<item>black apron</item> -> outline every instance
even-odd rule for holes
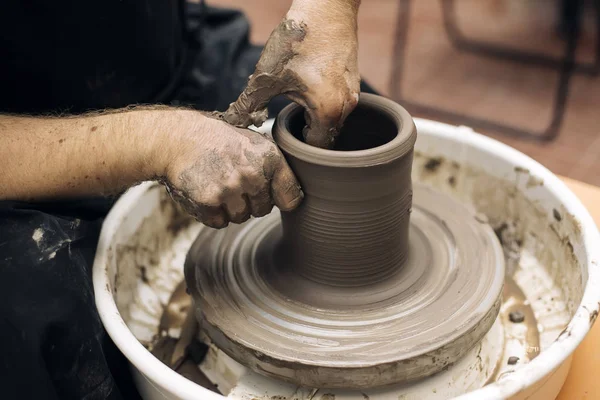
[[[123,107],[131,104],[156,103],[193,106],[199,109],[224,111],[240,94],[260,55],[262,47],[249,44],[249,23],[240,12],[173,0],[3,0],[0,4],[0,112],[32,114],[65,113],[75,114],[98,109]],[[105,333],[95,307],[91,270],[102,221],[115,199],[100,198],[40,203],[0,202],[0,391],[2,399],[138,399],[127,362]],[[278,97],[269,105],[271,118],[289,102]],[[374,92],[363,83],[362,91]]]

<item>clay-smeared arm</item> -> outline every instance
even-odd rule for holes
[[[157,179],[165,183],[173,196],[192,214],[203,223],[217,228],[225,226],[230,222],[242,222],[252,216],[263,216],[275,205],[284,210],[294,209],[303,197],[297,181],[275,144],[258,133],[235,127],[196,111],[163,107],[153,107],[74,117],[33,117],[0,115],[0,200],[40,200],[116,194],[141,181]]]
[[[260,126],[267,117],[267,105],[273,97],[283,94],[304,107],[307,123],[304,133],[305,139],[309,144],[325,148],[332,146],[344,120],[357,104],[360,88],[360,80],[357,58],[357,16],[360,0],[294,0],[289,12],[269,38],[254,73],[249,79],[247,87],[236,102],[232,103],[224,115],[226,121],[238,127]]]

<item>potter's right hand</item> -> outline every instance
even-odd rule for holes
[[[269,213],[274,205],[286,212],[298,206],[303,197],[299,184],[275,143],[263,135],[246,129],[236,128],[224,122],[206,116],[203,123],[197,124],[197,128],[185,131],[183,135],[171,138],[177,143],[169,145],[173,148],[166,172],[166,185],[173,198],[198,220],[208,226],[215,228],[223,228],[231,222],[242,223],[252,216],[260,217]]]

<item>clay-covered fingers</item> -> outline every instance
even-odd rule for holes
[[[215,206],[197,205],[192,214],[198,221],[207,226],[212,228],[219,229],[225,228],[229,225],[230,219],[225,210],[220,206]]]
[[[262,217],[270,213],[274,205],[269,189],[266,184],[265,186],[257,191],[251,189],[247,195],[250,210],[252,217]]]
[[[273,93],[272,85],[267,82],[263,82],[269,78],[259,74],[250,76],[248,85],[235,102],[230,105],[223,115],[223,119],[230,124],[239,127],[246,128],[252,125],[260,128],[268,116],[267,106],[271,99],[280,93]]]
[[[279,48],[273,43],[277,41],[272,34],[269,39],[257,64],[255,72],[249,77],[247,85],[236,101],[230,105],[223,115],[223,119],[230,124],[237,127],[246,128],[252,125],[260,127],[268,117],[268,112],[267,107],[270,101],[278,95],[286,91],[287,85],[281,78],[283,66],[278,64],[278,60],[282,59]]]
[[[295,209],[302,201],[303,195],[298,182],[282,155],[274,156],[270,154],[267,162],[273,164],[272,168],[267,168],[246,174],[242,174],[237,185],[225,185],[221,187],[211,196],[199,196],[197,200],[192,200],[192,205],[188,205],[187,209],[202,223],[213,228],[222,228],[227,226],[230,222],[238,224],[245,222],[251,217],[262,217],[270,213],[274,205],[283,211],[289,211]],[[269,169],[273,171],[271,176],[264,173]]]
[[[207,197],[205,197],[206,200],[199,198],[192,193],[180,189],[167,182],[166,187],[171,196],[184,210],[198,221],[205,225],[216,229],[220,229],[228,226],[230,219],[227,213],[219,202],[210,204],[211,200]]]
[[[323,97],[322,92],[308,93],[306,103],[316,105],[312,107],[306,107],[305,117],[306,125],[303,131],[304,141],[313,146],[324,148],[332,148],[345,120],[358,104],[359,98],[359,88],[360,82],[355,82],[351,87],[345,86],[338,88],[339,92],[335,95],[328,97]]]
[[[228,196],[229,198],[224,202],[223,207],[227,215],[229,221],[233,223],[239,224],[244,222],[248,220],[251,215],[251,211],[247,195],[244,193],[240,193],[235,196]]]
[[[192,135],[188,146],[184,147],[184,151],[178,152],[167,173],[166,185],[173,198],[201,223],[214,228],[224,228],[230,223],[241,224],[252,216],[261,217],[269,213],[275,205],[285,211],[295,208],[301,201],[302,195],[299,185],[293,173],[287,164],[283,155],[275,143],[259,133],[245,129],[236,128],[217,119],[207,119],[206,123],[211,132],[219,132],[199,141]]]
[[[274,172],[271,182],[271,194],[275,205],[282,211],[290,211],[298,207],[302,201],[304,196],[299,183],[289,166],[282,156],[280,163]]]
[[[254,174],[245,178],[245,193],[247,194],[251,212],[254,217],[261,217],[267,214],[272,210],[273,206],[277,206],[281,211],[289,211],[295,209],[301,202],[303,198],[303,194],[298,181],[293,172],[287,163],[283,155],[275,143],[261,136],[261,142],[258,159],[261,160],[260,174]]]
[[[278,26],[274,29],[266,43],[254,72],[249,78],[245,89],[235,102],[230,105],[228,109],[223,115],[224,120],[235,126],[245,128],[251,125],[261,126],[268,117],[267,104],[275,97],[281,94],[285,94],[295,91],[302,91],[305,86],[303,79],[290,67],[290,63],[296,56],[299,50],[295,47],[303,42],[306,32],[306,26],[302,23],[284,18]]]

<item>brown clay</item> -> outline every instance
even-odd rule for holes
[[[239,362],[260,373],[309,387],[366,388],[420,379],[437,372],[459,359],[484,337],[498,315],[504,278],[504,265],[502,249],[492,229],[478,219],[475,212],[451,198],[422,185],[412,187],[410,173],[415,133],[412,120],[406,111],[391,101],[363,93],[358,107],[348,119],[334,150],[311,147],[301,141],[302,115],[299,106],[290,106],[279,115],[274,130],[274,137],[303,185],[305,200],[299,209],[291,213],[279,212],[219,231],[203,230],[189,252],[185,267],[186,279],[196,306],[196,314],[201,328],[220,349]],[[410,206],[413,189],[415,197],[414,209]]]
[[[397,272],[406,259],[408,252],[408,230],[412,199],[411,173],[413,149],[416,139],[416,128],[408,113],[396,103],[382,97],[363,95],[361,106],[348,117],[334,150],[318,149],[303,142],[302,131],[305,124],[302,110],[298,107],[286,108],[278,117],[273,130],[273,136],[300,182],[305,194],[304,202],[295,211],[282,213],[285,257],[298,274],[319,283],[335,286],[361,286],[381,282]]]

